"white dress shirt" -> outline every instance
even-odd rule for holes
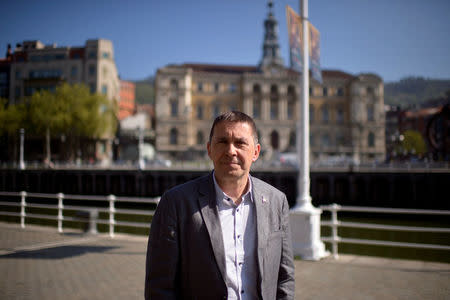
[[[221,226],[225,251],[226,263],[226,280],[228,292],[228,299],[236,299],[243,300],[258,299],[257,292],[257,270],[256,247],[256,218],[251,186],[251,181],[249,180],[248,188],[242,197],[242,202],[237,206],[232,199],[223,192],[216,181],[213,175],[216,194],[216,198]]]

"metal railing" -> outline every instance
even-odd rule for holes
[[[116,202],[123,202],[145,204],[158,204],[160,197],[150,198],[122,197],[118,197],[114,195],[103,196],[69,195],[60,193],[56,194],[28,193],[24,191],[20,192],[0,192],[0,196],[4,196],[14,198],[20,197],[20,202],[16,201],[11,201],[16,199],[8,199],[9,201],[0,201],[0,206],[20,207],[20,212],[15,212],[0,210],[0,215],[20,217],[21,228],[25,228],[26,218],[44,219],[57,221],[58,232],[63,232],[63,221],[67,221],[90,222],[91,232],[96,232],[96,224],[105,224],[109,225],[109,236],[114,238],[115,226],[125,226],[132,227],[149,228],[151,223],[123,221],[119,221],[114,218],[116,214],[151,216],[155,213],[153,210],[116,208]],[[77,200],[85,202],[100,201],[104,201],[108,203],[110,207],[94,207],[86,205],[70,205],[64,204],[64,200]],[[40,214],[27,212],[27,208],[36,208],[57,210],[57,215],[45,214]],[[58,203],[52,204],[46,204],[27,202],[27,198],[35,198],[56,199]],[[91,217],[87,219],[80,216],[65,216],[63,211],[88,212]],[[95,218],[98,212],[109,213],[109,220]],[[92,216],[91,212],[94,212],[94,216]]]
[[[346,212],[376,213],[393,214],[409,214],[432,215],[450,215],[450,211],[444,210],[431,210],[409,209],[381,208],[371,207],[341,206],[333,203],[332,205],[320,206],[321,211],[331,211],[331,221],[321,221],[321,225],[331,227],[331,236],[327,237],[321,237],[321,240],[325,242],[330,242],[332,246],[332,253],[334,258],[338,258],[338,243],[344,243],[370,245],[387,246],[430,249],[445,250],[450,250],[450,246],[446,245],[441,245],[421,243],[395,242],[391,241],[373,240],[338,237],[338,227],[341,227],[371,229],[396,231],[419,232],[450,233],[450,228],[430,227],[407,226],[389,225],[376,224],[372,223],[351,222],[339,221],[337,215],[339,211]]]

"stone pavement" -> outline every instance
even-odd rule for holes
[[[0,223],[0,299],[62,299],[66,300],[79,299],[143,299],[146,244],[147,238],[138,236],[118,235],[112,239],[105,235],[90,236],[74,231],[68,231],[63,234],[58,234],[55,228],[32,226],[22,230],[18,224]],[[296,260],[296,299],[450,299],[450,264],[387,259],[358,256],[342,255],[339,260],[327,258],[318,262]]]

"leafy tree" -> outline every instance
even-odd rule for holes
[[[419,156],[424,155],[427,151],[427,149],[425,141],[420,132],[413,130],[408,130],[403,133],[404,140],[401,143],[401,147],[408,153],[414,153]]]
[[[16,135],[19,129],[25,126],[25,121],[27,117],[27,111],[26,107],[24,103],[13,105],[7,105],[8,101],[0,98],[0,135],[5,135],[12,136]]]
[[[0,137],[2,137],[2,143],[5,143],[5,145],[12,145],[13,148],[5,147],[7,149],[2,149],[2,155],[6,155],[7,159],[15,161],[17,158],[17,148],[19,132],[19,129],[22,128],[28,129],[27,123],[28,111],[26,106],[23,102],[15,105],[8,105],[8,100],[0,98]]]
[[[30,122],[36,135],[46,136],[47,159],[50,157],[50,135],[56,136],[63,135],[67,137],[70,152],[69,155],[72,159],[75,154],[75,146],[79,145],[81,137],[94,138],[104,138],[110,136],[116,130],[115,105],[104,96],[97,94],[91,94],[85,85],[74,85],[64,84],[57,87],[54,92],[44,90],[34,93],[29,101]]]

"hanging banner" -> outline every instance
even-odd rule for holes
[[[286,5],[287,27],[288,25],[289,39],[290,61],[291,68],[292,68],[299,72],[302,72],[303,64],[303,51],[302,24],[300,16],[298,16],[292,8]]]
[[[310,41],[309,48],[311,65],[311,69],[312,77],[318,81],[318,82],[322,83],[322,77],[320,63],[320,34],[318,30],[311,24],[309,24],[310,34]]]

